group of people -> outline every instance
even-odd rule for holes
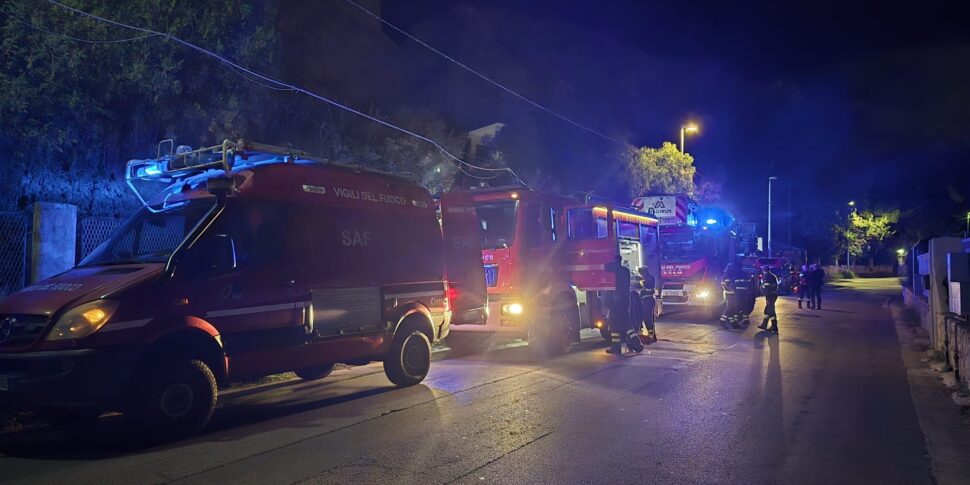
[[[624,342],[633,352],[642,352],[644,348],[640,336],[643,329],[647,329],[647,342],[657,342],[655,322],[656,298],[656,279],[646,266],[638,267],[636,278],[632,277],[631,273],[623,264],[621,256],[617,256],[613,262],[607,265],[607,269],[615,274],[616,286],[610,308],[609,330],[611,334],[611,345],[606,352],[612,354],[621,354]]]
[[[606,266],[616,277],[616,288],[610,307],[610,328],[612,345],[606,352],[613,354],[621,354],[623,342],[632,350],[640,353],[643,349],[641,331],[646,328],[649,342],[656,342],[655,314],[656,302],[656,280],[647,267],[638,268],[636,277],[631,277],[630,271],[624,266],[621,257]],[[778,334],[778,321],[776,307],[781,280],[769,265],[756,272],[745,271],[739,264],[731,263],[725,268],[721,282],[725,303],[720,321],[724,328],[745,328],[750,325],[750,316],[753,312],[758,294],[765,296],[764,320],[757,327],[772,333]],[[802,266],[797,283],[798,309],[803,308],[803,300],[807,298],[809,309],[821,309],[822,291],[825,275],[824,270],[815,264]],[[633,305],[639,305],[640,312],[633,311]],[[640,301],[632,301],[636,296]]]
[[[825,273],[823,269],[816,264],[810,265],[803,265],[798,276],[797,292],[799,309],[803,309],[803,300],[808,299],[807,305],[809,309],[814,309],[821,310],[822,300],[822,288],[824,284]]]

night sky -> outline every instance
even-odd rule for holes
[[[956,2],[770,2],[760,3],[705,1],[683,2],[600,1],[555,2],[462,0],[433,2],[384,1],[383,16],[498,80],[577,121],[641,145],[658,145],[665,140],[676,140],[681,122],[697,120],[703,133],[687,140],[688,151],[696,157],[700,176],[724,182],[726,198],[746,220],[763,220],[767,174],[778,175],[781,193],[792,183],[795,211],[836,207],[853,198],[870,205],[905,205],[952,197],[947,184],[966,197],[967,161],[970,152],[970,28],[966,28],[967,10]],[[429,98],[467,126],[505,120],[532,110],[429,53],[398,38],[402,47],[426,68],[438,98]],[[570,141],[570,150],[544,169],[558,172],[573,186],[585,179],[593,162],[570,156],[581,142],[592,152],[609,149],[609,143],[555,120],[543,120],[540,128],[546,137]]]

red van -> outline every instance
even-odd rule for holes
[[[0,302],[0,400],[24,404],[50,416],[96,416],[104,410],[120,410],[133,416],[157,437],[170,438],[195,433],[207,423],[215,408],[220,384],[291,370],[306,380],[326,377],[337,363],[361,364],[380,359],[389,380],[400,387],[421,383],[430,368],[432,342],[448,334],[453,309],[469,315],[484,314],[484,289],[478,298],[463,297],[465,308],[453,308],[447,283],[442,232],[449,229],[449,217],[439,225],[433,200],[426,190],[401,177],[317,161],[284,148],[227,141],[223,145],[127,164],[130,186],[147,181],[163,182],[168,186],[154,197],[141,197],[146,205],[74,269],[28,288]],[[469,267],[481,267],[480,259],[473,258]]]

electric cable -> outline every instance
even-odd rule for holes
[[[101,22],[105,22],[116,26],[163,37],[193,50],[200,52],[216,59],[225,65],[243,72],[283,90],[289,90],[300,93],[330,105],[357,115],[371,121],[421,140],[431,145],[458,164],[477,170],[489,172],[508,172],[513,178],[524,186],[529,186],[510,168],[496,168],[482,167],[466,162],[446,149],[440,144],[432,139],[362,112],[356,109],[298,86],[274,79],[268,76],[247,68],[231,60],[216,53],[167,33],[130,25],[104,18],[63,4],[55,0],[46,0],[50,3],[78,14]]]
[[[432,46],[397,26],[352,0],[343,0],[360,10],[367,15],[382,23],[393,30],[401,34],[438,55],[455,64],[463,69],[509,94],[551,115],[576,127],[619,145],[626,146],[626,143],[575,121],[528,98],[494,80]]]

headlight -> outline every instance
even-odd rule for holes
[[[96,300],[73,308],[60,317],[55,325],[48,335],[46,340],[51,341],[81,338],[92,334],[99,330],[111,317],[117,308],[118,302],[106,300]]]
[[[697,297],[701,299],[705,299],[709,297],[710,295],[710,290],[704,289],[699,291],[696,295]]]
[[[520,315],[523,313],[523,306],[518,303],[512,303],[508,304],[502,304],[501,311],[503,314]]]

